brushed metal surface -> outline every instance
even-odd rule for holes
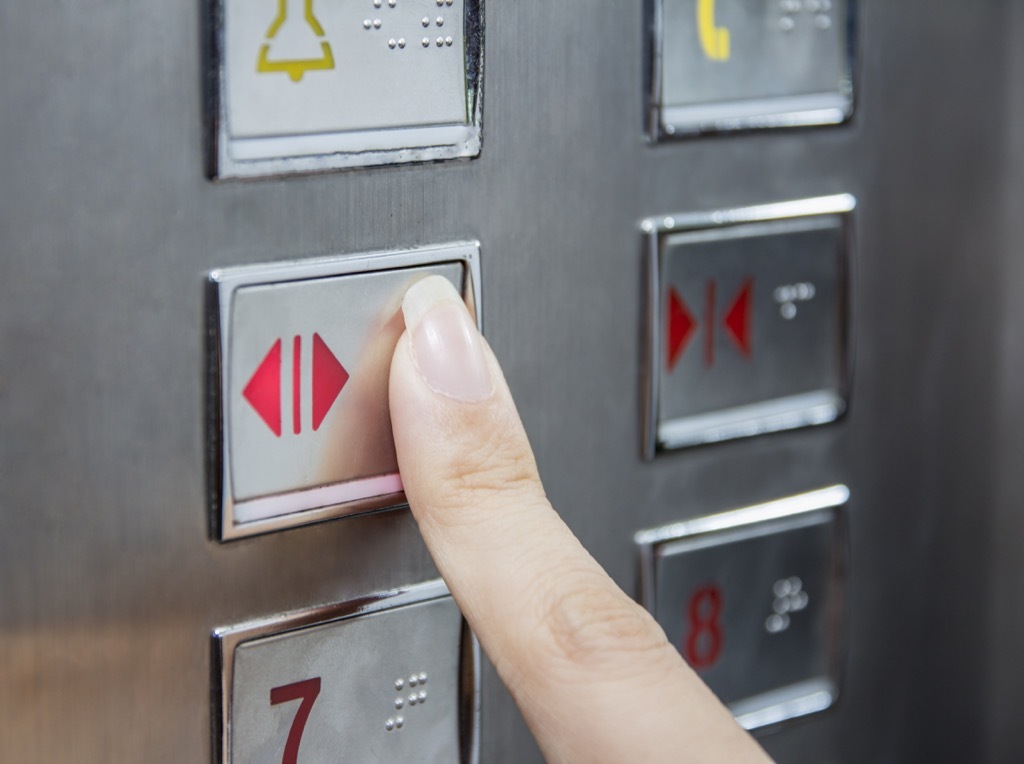
[[[1020,310],[1009,279],[1019,277],[1019,201],[1002,198],[1019,159],[1021,68],[1007,65],[1024,29],[1020,13],[1001,1],[862,3],[857,115],[845,127],[742,135],[651,146],[644,140],[643,13],[629,3],[595,12],[593,2],[488,4],[485,147],[478,160],[221,185],[204,180],[203,14],[199,3],[99,1],[0,5],[0,72],[0,121],[0,761],[203,763],[210,755],[209,631],[216,626],[363,596],[436,576],[408,513],[374,514],[219,546],[205,537],[202,274],[214,267],[468,239],[482,241],[486,335],[506,370],[552,500],[589,550],[627,590],[635,584],[632,536],[636,530],[843,481],[858,497],[851,516],[850,669],[841,702],[827,713],[763,739],[771,754],[789,762],[1017,761],[1024,753],[1018,725],[1008,725],[1020,662],[1012,629],[993,642],[987,624],[1020,596],[1004,588],[1021,570],[1010,533],[1019,526],[1019,460],[996,461],[998,446],[1019,447],[1019,429],[999,422],[1019,410],[1019,349],[1003,364],[999,327]],[[643,276],[635,222],[664,210],[710,209],[847,192],[858,197],[855,325],[857,360],[849,415],[838,424],[691,450],[645,464],[639,454]],[[512,701],[485,664],[481,761],[520,764],[541,760]],[[992,580],[1007,582],[988,611]]]

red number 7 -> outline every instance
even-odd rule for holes
[[[270,696],[270,705],[276,705],[296,700],[302,701],[294,717],[285,746],[282,764],[297,764],[298,751],[302,735],[313,705],[320,692],[321,686],[320,676],[310,679],[271,689]]]

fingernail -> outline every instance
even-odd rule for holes
[[[403,312],[410,339],[414,361],[428,386],[447,397],[466,402],[480,401],[490,396],[493,388],[480,336],[461,297],[448,280],[438,276],[430,276],[418,282],[407,291],[403,301]]]

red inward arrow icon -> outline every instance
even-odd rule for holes
[[[751,307],[753,292],[753,279],[748,278],[742,285],[740,290],[726,314],[724,324],[730,337],[743,355],[749,358],[752,354],[751,313]]]
[[[278,339],[272,346],[243,389],[243,396],[276,437],[282,437],[282,340]],[[318,333],[313,333],[312,376],[312,423],[314,431],[318,430],[350,377],[346,370]],[[301,433],[301,337],[295,336],[293,340],[292,365],[292,409],[293,431],[296,435]]]
[[[675,288],[669,289],[668,345],[668,363],[670,372],[674,368],[697,328],[698,324]]]
[[[667,329],[667,362],[669,372],[673,371],[685,352],[700,325],[687,305],[675,288],[670,286],[668,296]],[[749,359],[753,353],[752,313],[754,279],[746,278],[726,312],[723,323],[727,335],[743,356]],[[716,281],[711,279],[706,283],[705,298],[705,320],[704,365],[709,368],[714,367]]]

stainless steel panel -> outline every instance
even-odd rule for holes
[[[210,3],[217,54],[217,175],[224,177],[261,175],[470,156],[480,151],[480,82],[483,22],[480,3],[473,0],[368,0],[359,4],[342,0],[219,0]]]
[[[650,278],[648,419],[645,452],[649,458],[657,450],[683,447],[832,421],[845,411],[847,380],[847,275],[849,224],[843,215],[855,206],[852,197],[840,196],[706,214],[677,215],[646,220],[642,228],[648,232]]]
[[[634,531],[835,483],[848,484],[857,498],[849,519],[856,581],[848,593],[849,653],[842,700],[830,711],[761,739],[775,759],[796,764],[1021,761],[1020,562],[1019,389],[1019,337],[1020,125],[1022,21],[1017,2],[861,2],[856,116],[844,126],[820,130],[772,131],[649,145],[643,135],[645,24],[640,4],[490,2],[487,7],[486,139],[479,159],[215,185],[205,180],[204,52],[213,46],[200,3],[94,1],[0,6],[0,208],[0,761],[202,763],[210,758],[210,631],[217,626],[338,602],[437,577],[408,512],[380,512],[222,544],[208,541],[205,465],[202,280],[212,268],[473,239],[484,241],[487,338],[502,364],[533,444],[548,495],[583,543],[627,591],[636,589]],[[849,413],[835,424],[691,449],[645,463],[638,457],[645,279],[635,222],[657,211],[722,209],[846,192],[856,195],[853,324],[857,354]],[[543,760],[510,697],[484,663],[482,761],[532,764]]]
[[[840,512],[850,493],[843,485],[819,491],[638,533],[643,568],[641,600],[657,619],[674,645],[746,729],[756,729],[823,710],[833,705],[840,691],[846,533]]]
[[[214,524],[223,540],[396,505],[404,502],[391,433],[387,388],[390,359],[403,327],[400,314],[401,297],[409,285],[429,274],[443,275],[462,293],[475,315],[479,304],[478,246],[472,243],[396,252],[221,270],[210,274],[211,386],[219,395],[212,403],[209,422],[211,449],[222,445],[223,455],[211,465]]]
[[[215,634],[216,656],[223,668],[218,687],[221,721],[214,744],[222,762],[334,761],[341,758],[363,762],[425,761],[470,764],[478,760],[479,730],[479,651],[458,610],[440,581],[355,602],[218,630]]]
[[[648,0],[651,20],[649,49],[651,58],[650,126],[654,138],[708,131],[840,123],[851,116],[853,109],[853,44],[855,0],[658,0]]]

